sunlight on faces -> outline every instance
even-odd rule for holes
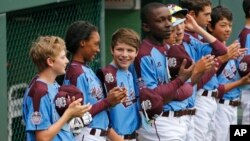
[[[113,56],[113,61],[115,65],[119,68],[124,70],[128,70],[128,66],[129,67],[131,63],[133,63],[134,60],[137,55],[138,52],[137,52],[135,47],[128,45],[124,43],[121,43],[117,42],[117,43],[113,50],[111,48],[111,52]]]

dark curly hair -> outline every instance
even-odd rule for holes
[[[97,27],[86,21],[77,21],[73,23],[68,27],[65,38],[66,47],[69,52],[73,54],[75,54],[79,46],[80,41],[83,40],[89,40],[90,36],[92,32],[98,31]]]

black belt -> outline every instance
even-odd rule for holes
[[[232,101],[234,100],[229,100],[228,106],[229,105],[234,106],[235,107],[241,105],[241,102],[238,100]],[[221,99],[220,98],[219,103],[224,104],[226,103],[224,102],[228,100]]]
[[[211,96],[217,98],[218,96],[218,91],[213,91],[211,94]],[[208,96],[208,90],[204,90],[204,92],[200,95],[204,96]]]
[[[98,132],[96,131],[99,130],[100,130],[100,134],[97,136],[107,136],[108,131],[107,133],[107,131],[102,129],[97,129],[93,128],[90,130],[90,134],[96,136]]]
[[[184,110],[177,111],[173,111],[174,113],[174,117],[180,117],[186,115],[195,115],[196,109],[186,109]],[[162,116],[167,117],[168,117],[170,116],[170,112],[168,111],[164,112],[163,112]]]
[[[133,134],[129,134],[123,135],[123,139],[128,140],[136,139],[137,133],[135,132],[131,133]]]

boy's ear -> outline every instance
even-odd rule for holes
[[[52,65],[53,67],[54,60],[51,58],[47,58],[46,62],[47,60],[47,65],[51,67]]]
[[[112,47],[110,49],[112,57],[114,53],[114,48],[113,50]]]
[[[142,23],[142,27],[143,31],[148,32],[150,31],[150,28],[148,24],[146,23]]]
[[[84,47],[85,45],[85,40],[81,40],[80,43],[80,47]]]

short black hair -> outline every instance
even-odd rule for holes
[[[227,8],[223,6],[219,5],[220,6],[217,6],[212,9],[211,16],[211,21],[210,23],[212,28],[214,29],[217,22],[223,19],[224,18],[226,18],[228,21],[232,21],[233,19],[233,15],[231,11]]]
[[[148,23],[148,19],[151,14],[152,10],[158,8],[162,7],[166,7],[167,6],[163,4],[158,2],[152,2],[150,3],[149,3],[143,6],[143,9],[142,7],[140,18],[141,16],[141,22],[144,23]]]
[[[199,12],[202,11],[205,6],[212,6],[212,2],[209,0],[181,0],[180,3],[180,7],[188,9],[189,11],[193,10],[195,13],[195,15],[198,15]]]
[[[243,8],[243,12],[244,10],[245,16],[246,18],[250,18],[250,0],[243,0],[242,6]]]
[[[74,22],[68,27],[65,38],[66,47],[69,52],[73,54],[75,54],[79,46],[80,41],[83,40],[87,40],[89,39],[92,32],[98,31],[97,27],[86,21],[77,21],[75,22]]]

